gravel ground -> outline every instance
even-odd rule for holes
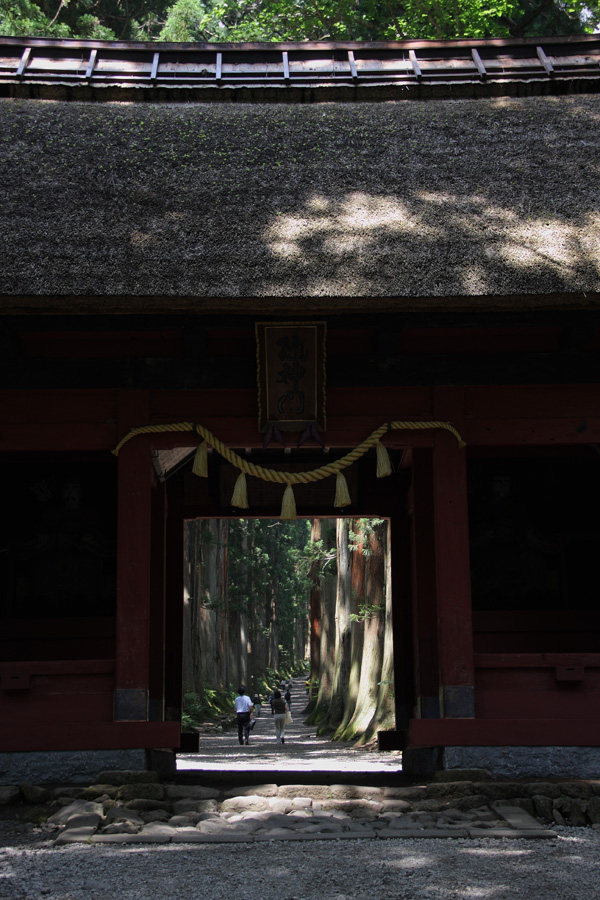
[[[0,851],[0,900],[169,900],[330,900],[448,900],[456,897],[483,900],[597,900],[600,888],[600,833],[592,830],[558,827],[556,840],[388,840],[380,845],[363,840],[300,844],[284,843],[223,845],[89,846],[85,845],[53,846],[42,833]]]

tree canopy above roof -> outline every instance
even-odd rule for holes
[[[450,3],[446,0],[337,0],[173,0],[44,0],[0,0],[0,35],[25,35],[106,40],[229,41],[367,40],[436,39],[565,35],[594,31],[600,23],[600,7],[597,0],[462,0]]]

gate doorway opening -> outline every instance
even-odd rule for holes
[[[383,517],[304,517],[290,522],[268,518],[195,518],[184,522],[184,587],[182,725],[185,732],[199,735],[198,752],[179,754],[178,769],[220,771],[289,768],[302,771],[338,770],[375,772],[401,766],[399,753],[375,753],[378,732],[395,729],[394,631],[392,611],[392,552],[390,520]],[[240,746],[232,704],[241,685],[255,705],[249,744]],[[278,690],[287,697],[294,720],[282,745],[277,743],[269,698]]]

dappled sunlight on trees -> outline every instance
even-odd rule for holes
[[[282,522],[268,519],[201,519],[186,523],[184,574],[184,688],[188,703],[202,703],[192,695],[203,697],[234,690],[239,682],[263,694],[279,684],[279,677],[304,670],[309,656],[313,722],[336,739],[369,741],[380,727],[393,727],[393,658],[391,616],[391,570],[387,520],[337,518],[332,520]]]

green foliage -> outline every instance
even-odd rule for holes
[[[278,639],[281,667],[290,671],[299,661],[294,659],[295,622],[305,614],[310,590],[310,585],[302,559],[310,526],[309,521],[301,519],[291,522],[276,520],[241,519],[230,522],[228,551],[229,555],[229,599],[231,607],[248,613],[250,631],[264,635],[269,632],[269,623],[261,623],[254,614],[257,607],[264,607],[264,598],[274,595],[277,599]]]
[[[411,39],[437,39],[503,37],[533,34],[555,34],[593,31],[600,19],[598,4],[574,0],[425,0],[298,0],[178,0],[168,11],[165,25],[160,34],[162,40],[231,41],[257,41],[348,40],[371,41]]]
[[[0,35],[45,36],[59,38],[69,37],[71,32],[68,26],[61,22],[53,21],[46,15],[38,5],[30,0],[0,0]]]
[[[164,19],[169,5],[165,0],[132,0],[125,4],[120,0],[35,0],[0,0],[0,35],[27,35],[60,38],[73,38],[100,40],[113,40],[156,39],[160,30],[159,16]]]
[[[357,612],[349,614],[352,621],[362,623],[370,619],[377,617],[381,612],[385,610],[385,605],[374,603],[367,597],[358,601],[357,606]]]
[[[233,712],[234,707],[235,691],[221,691],[205,689],[203,693],[189,692],[184,693],[182,716],[182,731],[190,731],[203,722],[216,719],[223,714]]]
[[[167,0],[132,0],[127,4],[115,0],[0,0],[0,34],[33,35],[64,38],[183,41],[274,41],[333,40],[381,41],[385,40],[514,37],[592,32],[600,26],[600,6],[598,0],[422,0],[266,0],[177,0],[173,5]]]
[[[302,574],[307,580],[311,578],[321,578],[330,575],[336,575],[336,562],[337,554],[335,549],[329,549],[323,539],[315,541],[309,541],[305,546],[301,555],[298,556],[298,565]]]
[[[381,530],[381,526],[385,524],[385,519],[379,518],[360,518],[357,524],[357,531],[349,530],[349,550],[354,551],[361,550],[363,556],[369,556],[373,553],[370,544],[370,538]]]

